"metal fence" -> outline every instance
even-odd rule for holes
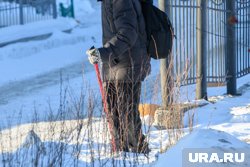
[[[32,22],[37,21],[49,19],[57,17],[56,0],[0,0],[0,28],[3,27],[14,25],[23,24]]]
[[[250,38],[249,40],[250,34],[250,0],[238,0],[236,11],[236,17],[238,18],[238,22],[236,27],[237,31],[236,33],[237,35],[237,64],[236,62],[237,68],[237,77],[240,77],[250,73]]]
[[[227,26],[228,22],[232,22],[234,24],[235,30],[236,60],[236,77],[240,77],[250,73],[250,39],[249,41],[250,33],[250,0],[182,0],[167,0],[168,12],[174,26],[176,38],[173,50],[174,60],[175,74],[179,75],[183,75],[183,73],[187,72],[187,77],[183,81],[183,85],[197,83],[197,74],[199,66],[197,51],[198,53],[201,46],[205,39],[205,56],[203,55],[205,59],[205,72],[207,83],[226,83],[228,75],[227,63],[230,53],[227,53],[227,43],[231,42],[232,38],[228,36]],[[202,8],[199,3],[206,1],[205,8],[201,11],[206,13],[202,25],[205,26],[201,31],[200,28],[200,19],[198,13]],[[228,13],[231,12],[227,7],[228,1],[234,1],[235,9],[235,14],[228,18]],[[203,32],[204,40],[197,36],[199,31]]]

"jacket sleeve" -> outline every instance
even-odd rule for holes
[[[137,31],[137,18],[136,13],[133,6],[133,2],[130,0],[113,0],[113,19],[115,27],[117,32],[114,36],[114,37],[109,40],[103,47],[99,49],[101,56],[102,61],[105,62],[112,60],[125,52],[134,45],[137,39],[138,35],[136,29]]]

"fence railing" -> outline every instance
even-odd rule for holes
[[[236,30],[237,42],[237,64],[236,62],[237,68],[237,77],[240,77],[250,73],[250,38],[249,40],[250,34],[250,0],[238,0],[238,3],[236,9],[236,16],[238,20],[238,22],[236,26],[237,32]]]
[[[228,60],[236,62],[236,77],[240,77],[250,73],[250,39],[249,41],[250,33],[250,0],[237,0],[232,3],[234,3],[235,13],[231,15],[231,9],[228,9],[229,1],[225,0],[167,0],[169,5],[168,9],[171,9],[168,12],[173,23],[175,30],[176,39],[173,50],[174,66],[174,71],[177,76],[182,74],[187,71],[187,76],[182,84],[184,85],[197,83],[197,75],[199,72],[199,55],[198,53],[202,43],[206,40],[205,43],[203,56],[206,69],[205,74],[207,83],[224,83],[228,82],[227,79],[232,74],[229,74]],[[236,59],[232,60],[233,59],[228,52],[228,44],[232,42],[233,39],[229,32],[233,28],[235,31],[235,41]],[[199,10],[207,12],[205,14],[206,17],[201,20]],[[206,33],[205,39],[199,37],[199,30],[202,34]],[[206,2],[204,10],[199,3],[199,2]],[[227,26],[231,24],[232,28]],[[204,27],[200,30],[200,26]]]
[[[32,22],[36,21],[45,20],[57,17],[56,0],[0,0],[0,28],[3,27],[14,25],[23,24]]]

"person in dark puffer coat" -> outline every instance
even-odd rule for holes
[[[147,54],[146,43],[147,36],[146,36],[144,19],[141,10],[140,0],[102,0],[102,20],[103,42],[103,47],[95,49],[91,49],[87,51],[90,63],[94,64],[98,63],[102,63],[102,77],[105,90],[109,114],[112,119],[108,119],[112,125],[115,134],[114,139],[115,137],[117,151],[130,151],[140,153],[148,153],[150,150],[141,129],[141,121],[138,109],[141,91],[141,83],[150,72],[150,56]]]

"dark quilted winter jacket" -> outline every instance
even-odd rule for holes
[[[103,47],[98,49],[101,54],[101,58],[103,63],[102,68],[104,81],[114,81],[116,80],[128,82],[134,81],[132,82],[142,81],[149,74],[150,70],[150,58],[147,54],[146,45],[146,40],[145,25],[143,17],[139,0],[102,0],[102,17],[103,39]]]

